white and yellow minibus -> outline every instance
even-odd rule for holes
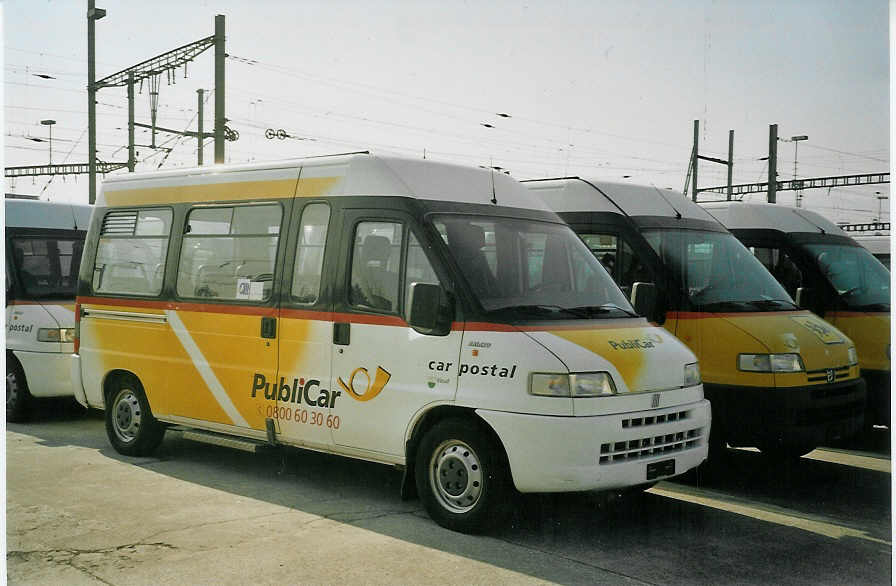
[[[706,397],[711,401],[713,418],[710,460],[725,453],[725,445],[757,448],[774,459],[799,457],[825,442],[854,435],[861,429],[866,396],[865,384],[859,376],[855,346],[847,336],[808,311],[800,309],[782,287],[751,253],[707,212],[679,193],[652,187],[574,178],[562,178],[524,182],[570,225],[598,257],[640,311],[640,289],[655,293],[655,301],[642,311],[689,346],[699,358]]]
[[[454,530],[477,531],[506,514],[509,492],[564,492],[637,487],[685,472],[705,460],[711,418],[694,355],[670,334],[635,315],[625,297],[573,232],[513,178],[485,170],[359,153],[282,162],[111,177],[104,182],[88,237],[80,277],[76,383],[86,404],[105,409],[108,437],[121,454],[148,454],[159,444],[166,425],[174,424],[215,433],[329,452],[404,468],[403,494],[417,492],[435,521]]]
[[[891,384],[890,367],[890,272],[879,260],[831,221],[817,213],[806,209],[764,203],[714,202],[702,205],[752,251],[800,305],[821,316],[855,341],[862,375],[868,384],[866,424],[890,425]]]
[[[6,334],[6,415],[8,421],[21,421],[29,415],[33,397],[61,397],[74,395],[69,376],[75,324],[75,297],[80,259],[91,211],[89,206],[24,199],[5,198]]]

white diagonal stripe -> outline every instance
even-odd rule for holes
[[[237,426],[249,427],[248,423],[235,407],[226,391],[219,381],[199,348],[174,310],[165,310],[169,323],[206,384],[221,407]]]

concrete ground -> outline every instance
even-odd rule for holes
[[[243,584],[248,583],[483,584],[558,583],[581,584],[889,584],[891,580],[890,466],[888,432],[883,429],[871,452],[839,449],[817,450],[792,466],[773,466],[755,451],[733,450],[724,472],[709,484],[693,475],[676,482],[663,482],[646,493],[622,498],[596,494],[526,496],[518,500],[518,512],[508,526],[489,536],[470,536],[443,530],[428,518],[418,501],[402,502],[398,495],[401,475],[392,468],[291,449],[256,455],[168,436],[153,458],[126,458],[113,451],[106,438],[101,412],[83,415],[78,409],[47,403],[30,423],[7,425],[7,576],[10,584]]]

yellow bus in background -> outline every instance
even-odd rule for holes
[[[835,224],[819,214],[806,209],[764,203],[720,202],[701,204],[752,251],[802,307],[809,309],[846,334],[855,342],[862,374],[868,384],[868,403],[867,424],[889,425],[891,404],[890,349],[890,272],[878,259]]]
[[[862,428],[865,403],[865,383],[859,376],[855,345],[846,334],[798,306],[760,262],[711,215],[679,193],[652,187],[577,178],[562,178],[523,182],[575,230],[631,299],[636,308],[674,334],[694,351],[700,362],[706,396],[711,401],[713,418],[710,460],[724,453],[723,446],[754,446],[775,459],[801,456],[825,442],[854,435]]]

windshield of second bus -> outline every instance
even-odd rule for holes
[[[691,306],[698,310],[718,312],[779,311],[797,309],[796,304],[780,284],[753,255],[731,233],[674,229],[646,230],[644,236],[666,265],[684,286]]]
[[[471,290],[485,310],[497,317],[504,316],[510,319],[585,319],[633,316],[635,312],[610,276],[576,235],[566,225],[521,219],[472,216],[443,215],[434,217],[433,223],[460,269]]]
[[[841,299],[851,308],[859,310],[890,311],[890,272],[866,249],[860,246],[826,243],[804,244],[805,249],[810,253],[824,276],[837,292]]]
[[[83,239],[71,238],[36,237],[13,237],[11,241],[14,269],[23,297],[29,299],[52,298],[74,299],[83,244]]]

